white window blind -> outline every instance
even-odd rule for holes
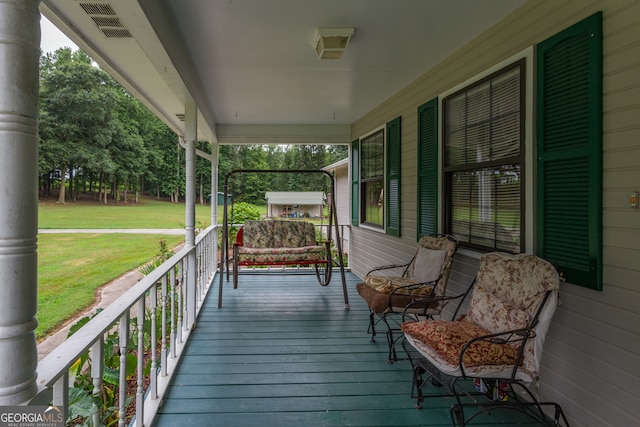
[[[444,149],[444,165],[447,189],[445,193],[448,209],[448,231],[469,246],[513,252],[519,252],[521,247],[522,187],[522,148],[524,120],[522,86],[524,65],[518,62],[448,97],[443,101],[445,116]]]

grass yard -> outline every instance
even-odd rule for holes
[[[105,284],[151,260],[160,251],[160,240],[164,239],[170,249],[185,241],[183,235],[106,234],[66,233],[61,234],[39,234],[38,239],[38,305],[36,339],[41,340],[94,303],[97,290]],[[51,229],[156,228],[185,228],[185,205],[144,198],[140,204],[112,205],[87,202],[72,202],[62,205],[51,202],[39,203],[39,227]],[[196,210],[196,227],[205,229],[210,223],[210,207],[197,205]]]
[[[112,204],[105,205],[100,203],[72,202],[63,205],[53,202],[39,203],[39,229],[64,229],[111,228],[116,229],[125,228],[185,228],[185,203],[172,203],[151,198],[141,198],[141,202],[137,204],[132,203],[116,205]],[[196,204],[196,227],[203,229],[209,226],[211,222],[211,206]]]
[[[183,236],[165,235],[101,234],[41,234],[38,238],[38,305],[36,338],[40,340],[94,303],[97,291],[100,287],[127,272],[137,268],[150,260],[160,251],[160,240],[164,239],[170,249],[183,242]]]

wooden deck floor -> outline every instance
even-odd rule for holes
[[[411,370],[408,360],[388,365],[384,334],[373,344],[367,335],[368,309],[355,290],[356,276],[347,273],[351,310],[344,309],[340,275],[335,273],[328,287],[319,286],[314,276],[277,274],[241,275],[238,289],[224,288],[223,309],[217,309],[217,280],[208,296],[166,399],[154,423],[156,427],[175,426],[430,426],[450,426],[449,409],[452,402],[449,398],[430,399],[422,410],[415,409],[411,397]],[[497,425],[498,419],[492,416],[489,423],[475,425]]]

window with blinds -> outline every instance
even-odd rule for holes
[[[374,133],[365,137],[360,140],[360,180],[361,198],[360,212],[361,222],[376,227],[383,228],[384,222],[384,175],[385,131],[382,129]]]
[[[498,250],[516,253],[521,251],[524,244],[521,231],[523,220],[523,207],[524,109],[524,59],[507,67],[443,99],[444,175],[446,213],[445,218],[447,232],[457,237],[463,245],[480,249]]]

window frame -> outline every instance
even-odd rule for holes
[[[511,251],[515,253],[522,252],[525,244],[525,237],[522,232],[525,221],[525,180],[527,167],[525,157],[525,139],[526,107],[525,103],[526,83],[526,63],[525,59],[520,59],[481,78],[442,98],[442,113],[441,117],[443,133],[442,144],[443,157],[442,164],[442,180],[444,199],[444,227],[447,233],[453,234],[453,191],[452,179],[456,173],[479,172],[484,170],[495,171],[505,167],[515,166],[518,170],[518,174],[519,226],[519,245]],[[450,165],[446,164],[446,154],[449,141],[447,132],[450,117],[448,113],[447,103],[452,102],[461,95],[473,93],[478,88],[490,82],[510,74],[518,75],[518,88],[519,96],[517,133],[518,137],[517,155],[508,156],[498,159],[494,159]],[[469,241],[461,241],[462,246],[482,251],[500,250],[507,251],[505,247],[498,247],[499,241],[495,239],[492,246],[487,246]],[[489,129],[495,122],[495,117],[490,115],[489,122]],[[470,219],[467,223],[470,227],[475,223]],[[463,132],[471,129],[465,124]],[[494,148],[490,139],[488,149]],[[499,224],[496,218],[489,223]],[[489,89],[489,97],[494,93]],[[496,206],[492,203],[492,211]],[[492,103],[488,108],[492,108]],[[470,240],[474,237],[470,235]]]
[[[448,213],[445,203],[445,194],[444,149],[443,112],[445,106],[443,100],[453,94],[489,76],[502,69],[519,61],[524,61],[524,159],[522,175],[524,192],[521,196],[521,201],[523,205],[524,219],[520,226],[521,244],[521,251],[528,253],[534,253],[535,196],[534,179],[535,162],[534,111],[534,46],[531,46],[499,62],[468,79],[439,94],[437,98],[438,106],[437,152],[438,158],[438,191],[437,200],[439,206],[436,219],[438,230],[442,233],[446,232],[445,218]],[[487,250],[461,245],[458,252],[467,256],[478,258]]]
[[[522,58],[526,59],[525,96],[525,125],[524,196],[524,219],[520,232],[524,242],[523,252],[538,255],[553,262],[559,269],[569,283],[598,291],[603,290],[603,202],[602,197],[603,177],[603,127],[602,123],[603,97],[602,83],[603,65],[603,45],[602,12],[597,12],[481,73],[442,93],[436,98],[440,117],[444,108],[443,99],[478,80]],[[588,78],[589,82],[585,91],[589,102],[588,112],[580,111],[582,120],[588,115],[589,130],[587,151],[581,148],[589,168],[572,164],[572,173],[583,173],[589,181],[588,196],[580,195],[583,199],[588,198],[588,207],[579,206],[588,221],[575,224],[570,220],[563,222],[563,216],[574,218],[566,213],[576,208],[575,204],[567,201],[574,196],[571,187],[545,177],[545,167],[552,161],[569,159],[580,149],[566,145],[566,138],[553,148],[550,155],[545,145],[545,124],[542,120],[545,112],[543,104],[546,100],[542,88],[547,78],[542,72],[543,52],[575,36],[583,39],[568,44],[577,51],[571,51],[571,70],[581,69],[567,81],[572,88],[577,78]],[[575,234],[581,226],[587,236],[589,253],[571,253],[553,259],[555,254],[547,253],[546,230],[551,219],[557,225],[551,232],[554,242],[553,250],[564,243],[576,243],[569,238],[562,237],[569,225]],[[443,134],[442,121],[437,121],[438,178],[441,182],[437,187],[437,201],[439,208],[435,210],[437,229],[444,233],[444,183]],[[423,211],[433,206],[434,189],[419,190],[417,215],[420,219]],[[554,205],[548,209],[549,200],[544,199],[548,185],[555,185]],[[461,247],[457,252],[478,259],[483,251]],[[430,136],[423,141],[418,131],[418,152],[433,140]],[[567,169],[558,169],[551,166],[548,171],[561,170],[564,175]],[[420,107],[418,109],[418,122],[421,126]],[[556,253],[564,254],[562,246]],[[425,215],[427,221],[432,221],[431,217]],[[575,121],[570,116],[567,123]],[[556,195],[564,190],[560,198]],[[558,154],[562,149],[567,152]],[[546,212],[553,216],[546,217]]]
[[[358,225],[363,228],[384,232],[385,228],[387,212],[386,201],[387,197],[386,190],[386,172],[387,156],[386,152],[387,142],[387,136],[386,127],[383,125],[358,138],[358,154],[359,158],[358,179],[358,200],[359,204],[358,215]],[[383,157],[382,171],[382,175],[377,175],[373,178],[362,178],[362,169],[365,162],[364,160],[363,149],[366,139],[373,137],[378,134],[382,134],[382,148],[381,152]],[[366,221],[366,217],[365,213],[367,208],[365,201],[366,197],[365,192],[365,185],[370,182],[376,182],[381,181],[384,194],[381,206],[382,212],[382,219],[381,224]]]
[[[399,116],[351,142],[351,157],[352,175],[351,179],[352,191],[351,196],[352,200],[351,219],[352,225],[384,233],[391,236],[400,237],[401,233],[401,203],[402,199],[401,188],[402,162],[402,117]],[[382,134],[383,144],[381,151],[383,155],[382,193],[383,199],[380,205],[382,212],[382,225],[361,220],[366,217],[363,213],[367,206],[362,201],[366,198],[363,191],[364,185],[368,182],[374,182],[370,179],[362,179],[361,174],[363,165],[362,146],[363,140],[378,133]]]

